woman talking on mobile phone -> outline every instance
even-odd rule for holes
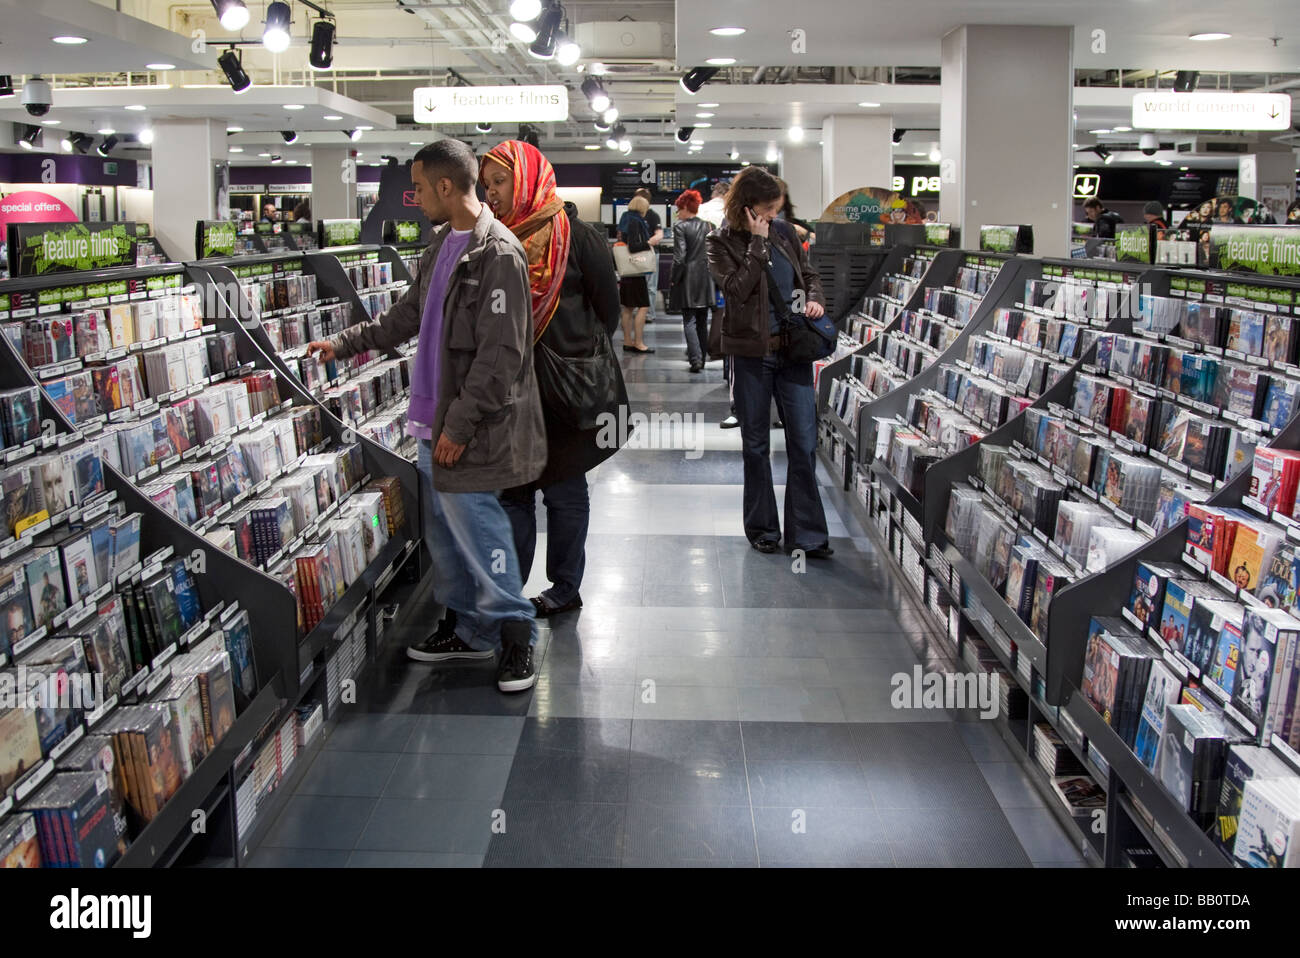
[[[831,554],[824,510],[816,479],[816,415],[811,362],[792,362],[783,350],[782,315],[820,317],[825,313],[823,287],[791,229],[772,223],[784,203],[784,191],[778,179],[758,167],[747,167],[735,178],[726,199],[724,225],[706,238],[710,272],[725,296],[726,308],[721,337],[722,351],[733,363],[736,413],[740,421],[744,470],[744,528],[751,545],[760,552],[773,554],[782,543],[787,553],[799,549],[812,558],[828,558]],[[784,538],[780,527],[769,455],[769,410],[775,396],[784,422],[788,468],[786,480]]]

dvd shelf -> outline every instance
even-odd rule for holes
[[[1298,288],[1295,281],[1049,261],[1026,284],[1020,301],[999,308],[990,328],[969,338],[964,356],[938,370],[946,391],[908,384],[894,429],[914,431],[935,453],[911,488],[894,475],[907,469],[858,469],[853,504],[880,533],[904,576],[970,667],[995,670],[1012,718],[1002,729],[1038,767],[1043,794],[1108,866],[1281,867],[1300,818],[1295,654],[1300,624],[1288,614],[1300,579],[1300,525],[1294,517],[1300,438],[1291,407],[1300,374],[1291,326]],[[969,394],[983,377],[1004,402],[1028,405],[1002,423],[952,405],[953,377]],[[1089,830],[1094,811],[1110,822],[1098,836]],[[1185,754],[1164,741],[1195,742]]]

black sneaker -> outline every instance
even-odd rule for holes
[[[734,415],[728,415],[720,424],[720,428],[724,429],[737,428],[740,424],[737,417]]]
[[[534,686],[536,679],[531,641],[532,622],[527,621],[505,622],[502,627],[502,658],[498,671],[498,687],[501,692],[518,692],[528,690]]]
[[[434,633],[424,640],[407,648],[407,656],[416,661],[434,663],[461,660],[482,660],[491,659],[495,654],[493,650],[482,651],[476,650],[468,646],[455,635],[456,618],[454,611],[448,610],[447,615]]]

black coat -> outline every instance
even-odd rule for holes
[[[540,341],[558,354],[571,357],[593,356],[594,338],[599,328],[608,339],[618,329],[620,317],[619,292],[613,258],[607,239],[578,217],[576,207],[570,202],[564,206],[571,225],[570,251],[558,306]],[[596,444],[600,429],[579,431],[558,423],[544,406],[548,451],[547,466],[536,484],[542,486],[581,475],[612,456],[617,448],[601,448]],[[618,402],[627,403],[626,392],[620,377]]]
[[[705,221],[695,218],[680,220],[673,225],[673,261],[669,297],[670,311],[679,311],[684,308],[712,307],[714,301],[713,282],[709,273],[706,248],[706,237],[713,227]]]

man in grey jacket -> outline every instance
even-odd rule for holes
[[[420,207],[437,226],[420,263],[417,283],[381,318],[351,327],[329,341],[310,343],[309,352],[342,359],[369,349],[387,349],[419,335],[411,379],[410,430],[419,440],[419,468],[429,493],[423,503],[425,539],[432,558],[435,596],[449,611],[434,635],[407,650],[411,658],[431,663],[492,658],[499,647],[498,687],[506,692],[526,690],[535,684],[533,606],[524,597],[510,523],[499,501],[497,492],[537,480],[546,463],[546,433],[534,371],[531,302],[526,256],[518,240],[475,196],[478,166],[471,150],[458,140],[445,139],[420,149],[412,163],[412,181]]]

